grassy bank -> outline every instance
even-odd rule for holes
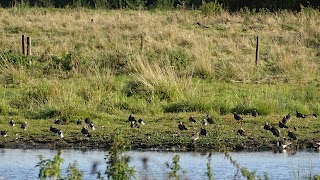
[[[111,11],[80,9],[21,8],[15,7],[10,9],[0,9],[0,20],[1,54],[0,79],[1,87],[0,116],[0,130],[6,129],[9,136],[0,140],[4,143],[15,142],[18,133],[18,142],[39,144],[55,142],[62,146],[70,144],[103,146],[110,141],[110,134],[116,129],[122,129],[135,147],[154,147],[162,144],[167,146],[204,147],[215,148],[222,144],[233,148],[237,146],[254,147],[266,147],[287,136],[287,129],[281,131],[281,138],[274,137],[271,133],[263,130],[264,123],[268,122],[277,126],[282,117],[289,112],[294,116],[297,111],[307,114],[320,112],[319,74],[320,32],[319,26],[320,22],[319,11],[307,8],[298,13],[287,12],[269,13],[240,12],[231,14],[226,12],[212,16],[206,16],[200,11]],[[294,117],[288,125],[291,131],[295,125],[298,129],[296,144],[306,147],[306,142],[313,143],[320,140],[318,118],[299,119]],[[76,119],[90,117],[97,127],[89,141],[84,138],[80,131],[82,127],[75,124]],[[215,124],[206,127],[209,135],[194,142],[191,139],[192,133],[200,129],[200,122],[208,113],[213,117]],[[65,134],[64,141],[56,141],[56,137],[49,132],[49,128],[57,118],[65,118],[68,124],[59,126]],[[248,137],[239,137],[236,132],[240,128],[231,115],[236,111],[244,117],[243,127],[249,133]],[[31,56],[21,55],[21,34],[31,37],[32,43]],[[142,118],[148,123],[138,129],[132,129],[127,121],[129,114]],[[17,127],[10,127],[8,123],[10,119],[20,122],[27,121],[30,127],[25,131]],[[255,64],[255,49],[256,35],[260,38],[258,67]],[[177,127],[179,121],[184,121],[190,129],[181,133]],[[189,115],[194,115],[199,122],[194,125],[188,122]],[[248,115],[254,108],[261,115],[256,119]],[[198,26],[197,22],[206,26]]]

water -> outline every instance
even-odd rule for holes
[[[230,153],[231,157],[238,163],[250,171],[256,171],[256,174],[262,177],[266,173],[270,179],[301,179],[305,176],[320,174],[320,153],[312,151],[299,151],[295,153],[274,153],[270,150],[265,152],[234,152]],[[205,173],[207,169],[206,165],[208,161],[207,157],[208,153],[180,152],[167,152],[145,151],[129,151],[127,154],[131,157],[130,166],[134,166],[138,179],[161,179],[168,179],[167,173],[169,172],[165,165],[166,162],[171,163],[174,155],[179,154],[180,158],[179,164],[186,173],[182,177],[194,180],[206,179]],[[38,156],[41,155],[46,159],[54,157],[58,152],[55,150],[32,149],[27,150],[17,149],[0,149],[0,179],[16,180],[37,179],[39,168],[35,167],[39,160]],[[78,168],[84,172],[83,179],[97,179],[90,174],[93,163],[98,163],[97,167],[99,171],[104,172],[106,165],[104,158],[108,152],[100,150],[90,150],[86,151],[76,150],[63,150],[62,157],[64,160],[62,167],[62,177],[66,176],[65,169],[76,160],[79,164]],[[241,175],[225,156],[221,153],[214,153],[212,156],[211,165],[215,179],[244,179]],[[143,167],[142,158],[147,158],[148,172]]]

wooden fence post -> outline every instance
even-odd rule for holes
[[[31,38],[29,37],[27,37],[27,55],[31,55]]]
[[[24,56],[26,53],[25,39],[25,37],[26,36],[22,35],[22,52]]]
[[[259,51],[259,36],[257,36],[256,39],[256,54],[255,61],[257,67],[258,65]]]

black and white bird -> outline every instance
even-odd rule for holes
[[[296,117],[299,118],[304,118],[307,117],[303,114],[297,111],[296,112]]]
[[[273,134],[274,136],[279,137],[280,135],[280,131],[273,126],[272,126],[270,130]]]
[[[290,114],[287,114],[287,115],[283,117],[282,122],[282,123],[287,124],[292,118]]]
[[[55,128],[51,126],[50,128],[50,132],[51,132],[57,136],[59,136],[61,138],[65,137],[64,136],[62,130]]]
[[[145,125],[145,123],[143,119],[141,118],[139,118],[138,121],[138,123],[142,124],[140,125]]]
[[[282,128],[288,128],[288,126],[281,121],[279,121],[279,127]]]
[[[89,129],[91,130],[95,130],[94,124],[92,122],[88,124]]]
[[[15,122],[12,120],[9,121],[10,126],[14,127],[15,126]]]
[[[135,121],[136,123],[136,121],[135,117],[130,114],[128,118],[127,122]]]
[[[204,126],[208,125],[207,124],[207,120],[206,119],[202,119],[204,120],[201,120],[201,124]]]
[[[277,143],[277,147],[281,149],[280,150],[286,149],[287,147],[288,146],[292,144],[291,142],[283,141],[278,141]]]
[[[237,132],[238,135],[243,136],[247,136],[247,134],[245,130],[241,127]]]
[[[89,132],[87,128],[86,129],[84,125],[81,131],[81,133],[87,137],[92,137],[92,136]]]
[[[264,126],[264,129],[268,131],[269,130],[271,130],[271,125],[267,124],[269,123],[267,121]]]
[[[291,131],[288,131],[288,136],[293,139],[296,140],[297,140],[297,138],[295,134]]]
[[[205,128],[201,128],[200,131],[200,135],[203,136],[207,136],[207,130]]]
[[[0,131],[0,136],[7,137],[7,132],[3,130]]]
[[[134,121],[130,121],[130,127],[133,128],[139,128],[139,126],[135,120]]]
[[[21,129],[26,130],[28,126],[28,124],[25,120],[25,122],[22,122],[21,125]]]
[[[210,124],[214,124],[214,122],[210,115],[208,114],[207,113],[206,118],[207,122]]]
[[[188,130],[184,124],[182,123],[184,122],[179,122],[178,127],[180,130]]]
[[[238,112],[234,112],[234,119],[238,121],[240,121],[244,119],[238,114],[236,113]]]
[[[61,125],[62,123],[63,122],[59,119],[55,119],[54,121],[54,125],[55,124]]]
[[[84,120],[86,124],[88,124],[92,123],[91,119],[87,117],[88,118],[84,118],[86,119]]]
[[[194,117],[192,115],[191,117],[190,115],[189,120],[191,123],[196,123],[196,121]]]
[[[251,113],[251,114],[253,117],[257,117],[258,115],[257,111],[255,110],[254,109]]]
[[[82,125],[82,120],[80,119],[78,119],[76,123],[78,125]]]

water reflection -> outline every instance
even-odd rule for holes
[[[312,151],[314,150],[293,152],[284,150],[274,152],[270,151],[266,152],[234,152],[230,153],[232,159],[242,166],[262,177],[267,174],[270,179],[303,179],[300,177],[312,174],[320,174],[320,166],[319,161],[320,153]],[[128,154],[131,158],[129,164],[135,168],[138,179],[168,179],[168,169],[165,165],[166,162],[171,163],[174,155],[179,154],[180,158],[179,163],[182,169],[186,171],[186,174],[182,175],[182,179],[186,178],[191,179],[206,179],[205,173],[207,172],[208,152],[167,152],[145,151],[129,151]],[[7,179],[37,179],[39,168],[35,167],[39,160],[38,156],[43,155],[45,159],[52,158],[57,154],[57,150],[42,150],[0,149],[0,177],[4,177]],[[103,175],[106,168],[105,158],[108,152],[99,150],[88,150],[84,151],[78,150],[63,150],[62,157],[65,161],[61,167],[63,170],[63,177],[67,176],[65,172],[68,165],[77,160],[80,170],[84,172],[84,179],[96,179],[96,173],[100,171]],[[213,153],[210,163],[213,171],[213,175],[215,179],[237,179],[241,177],[241,172],[236,169],[225,157],[223,153]]]

